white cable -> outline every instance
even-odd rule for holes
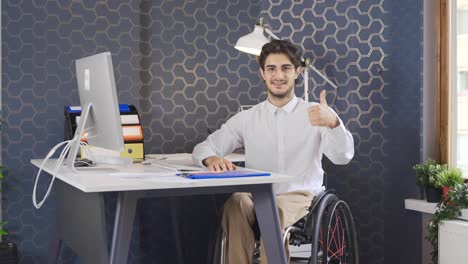
[[[51,191],[52,187],[58,171],[60,168],[66,155],[71,147],[71,145],[79,138],[75,137],[74,139],[61,142],[54,146],[49,152],[44,159],[37,173],[35,183],[33,188],[32,201],[36,209],[42,208],[41,207],[49,195]],[[36,191],[39,178],[45,164],[53,155],[57,149],[64,145],[65,145],[61,153],[60,154],[54,169],[52,171],[51,176],[52,174],[52,179],[46,193],[41,201],[37,204],[36,195]]]
[[[43,204],[49,195],[51,191],[58,169],[63,161],[64,157],[69,150],[71,145],[73,141],[66,141],[58,144],[51,150],[43,161],[36,176],[36,179],[33,191],[33,203],[36,208],[39,209]],[[53,177],[49,186],[46,193],[43,198],[39,203],[37,203],[36,198],[36,193],[37,185],[40,175],[41,172],[46,162],[50,159],[57,149],[63,145],[66,144],[59,157],[56,164],[54,169],[53,169],[51,174],[52,176]]]
[[[77,136],[71,140],[64,141],[59,143],[52,148],[46,156],[42,162],[36,175],[35,183],[33,188],[32,199],[34,205],[36,209],[41,208],[45,201],[48,197],[51,191],[57,174],[65,159],[65,158],[73,144],[78,140],[79,140]],[[40,176],[44,166],[49,159],[54,155],[55,151],[65,144],[58,158],[56,163],[51,172],[52,179],[50,183],[46,193],[41,201],[38,203],[36,198],[37,194],[36,195],[37,186]],[[80,140],[78,144],[82,147],[86,157],[88,157],[89,160],[94,161],[97,159],[89,149],[87,143]],[[133,160],[131,158],[119,157],[119,164],[123,164],[122,160],[126,164],[132,164]]]

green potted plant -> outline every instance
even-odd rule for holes
[[[2,221],[1,223],[0,221],[0,236],[1,234],[2,238],[0,241],[0,263],[11,264],[16,264],[17,262],[17,249],[15,244],[10,242],[5,241],[3,240],[3,236],[8,234],[8,232],[3,229],[3,226],[7,224],[7,222],[6,221]]]
[[[9,234],[8,233],[4,228],[4,226],[8,223],[5,221],[0,221],[0,263],[3,264],[15,264],[18,262],[17,257],[17,248],[15,244],[4,240],[4,236]],[[0,185],[1,184],[4,177],[4,173],[5,167],[0,165]],[[2,128],[1,109],[0,111],[0,137],[2,132]],[[1,158],[0,160],[0,164],[1,164]],[[1,143],[0,141],[0,145],[1,147]],[[1,193],[1,188],[0,191]]]
[[[438,235],[439,227],[443,222],[445,220],[454,219],[461,216],[462,210],[468,208],[468,183],[463,183],[461,184],[455,184],[449,191],[447,200],[450,202],[445,201],[441,201],[437,204],[436,211],[433,216],[427,227],[428,231],[426,238],[430,243],[432,247],[431,256],[433,264],[438,264]]]
[[[433,160],[430,159],[413,167],[416,172],[416,181],[417,185],[421,186],[425,191],[425,195],[428,202],[436,202],[440,201],[442,190],[441,186],[438,185],[438,174],[448,169],[447,165],[443,165],[439,164]]]
[[[17,249],[15,244],[4,240],[4,235],[8,235],[8,233],[4,228],[4,226],[8,223],[5,221],[0,221],[0,263],[11,264],[16,264],[17,262]],[[0,184],[3,179],[4,175],[3,173],[5,167],[1,166],[0,165]]]
[[[464,181],[461,170],[457,168],[450,168],[441,172],[437,175],[437,179],[435,179],[436,183],[436,186],[442,188],[442,192],[444,199],[448,194],[449,190],[458,184],[462,184]]]

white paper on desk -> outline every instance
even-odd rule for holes
[[[197,171],[203,169],[201,168],[193,165],[191,161],[183,160],[149,160],[149,163],[154,167],[161,169],[177,171]]]
[[[128,168],[123,168],[119,171],[114,173],[111,173],[110,176],[113,176],[123,178],[133,178],[137,179],[146,178],[152,178],[163,177],[174,176],[177,172],[177,171],[169,169],[159,168],[153,166],[138,164],[134,164],[132,167]]]
[[[110,176],[115,177],[117,177],[127,179],[152,179],[156,178],[173,177],[175,176],[175,173],[171,171],[167,171],[169,172],[122,172],[110,173]]]
[[[162,154],[147,154],[146,157],[150,159],[163,160],[167,161],[168,160],[191,160],[192,158],[192,154],[188,153],[178,153],[174,154],[170,154],[166,155]]]
[[[193,180],[185,178],[180,176],[175,176],[177,177],[167,177],[153,178],[149,180],[152,182],[170,183],[192,183],[193,185],[194,181]]]

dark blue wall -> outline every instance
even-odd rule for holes
[[[329,187],[337,189],[341,197],[349,202],[356,219],[363,263],[419,263],[418,219],[405,215],[403,199],[416,194],[411,166],[420,160],[420,102],[422,87],[422,1],[399,0],[345,1],[308,1],[299,4],[265,0],[252,3],[245,1],[101,1],[6,1],[2,3],[2,34],[3,162],[9,169],[3,188],[4,194],[3,213],[10,232],[9,239],[18,244],[22,263],[37,263],[40,256],[45,255],[53,223],[55,206],[52,196],[41,210],[32,209],[31,196],[35,170],[29,163],[30,158],[43,157],[48,150],[63,137],[62,105],[78,103],[74,74],[74,59],[107,50],[112,52],[120,102],[136,104],[141,111],[145,130],[145,146],[148,153],[190,152],[195,144],[203,140],[210,129],[216,129],[243,104],[253,104],[265,98],[263,85],[257,73],[258,65],[253,57],[236,51],[233,47],[237,38],[249,32],[261,14],[270,24],[273,32],[283,38],[289,38],[302,47],[315,66],[340,85],[337,91],[312,73],[311,100],[317,101],[321,89],[329,90],[328,98],[354,136],[357,153],[350,165],[337,167],[326,161],[324,166],[329,175]],[[130,263],[175,263],[175,259],[189,263],[205,263],[210,233],[216,225],[217,210],[225,197],[203,196],[142,201],[139,205],[130,259]],[[66,263],[78,261],[73,253],[65,247],[61,254],[62,261]],[[110,221],[116,196],[110,194],[106,198]],[[170,232],[175,226],[181,233],[181,240],[174,240]],[[297,88],[297,96],[302,96],[302,81]],[[184,220],[175,225],[171,223],[174,218]],[[49,183],[45,180],[41,184],[43,189]]]
[[[108,50],[112,52],[119,102],[139,105],[145,130],[145,144],[147,153],[191,152],[193,146],[207,136],[209,128],[214,129],[220,126],[229,116],[238,111],[239,105],[256,103],[263,92],[257,73],[257,64],[246,55],[238,53],[233,47],[238,36],[249,32],[259,13],[259,5],[242,1],[227,3],[223,1],[129,1],[2,1],[3,105],[3,162],[9,170],[4,186],[4,217],[8,222],[9,240],[18,243],[21,263],[33,263],[46,254],[55,213],[53,196],[40,211],[32,208],[31,193],[36,170],[30,164],[29,159],[43,157],[52,146],[63,139],[63,106],[79,102],[76,86],[74,60],[81,57]],[[170,263],[178,253],[182,252],[181,260],[201,262],[206,257],[208,240],[206,225],[216,225],[216,197],[188,197],[184,198],[142,201],[139,206],[130,263]],[[179,222],[185,247],[176,252],[171,227],[171,217],[191,220]],[[62,261],[68,263],[77,259],[66,247],[62,252]],[[109,220],[112,220],[112,210],[115,196],[111,194],[107,198]],[[48,184],[45,176],[40,184],[43,190]]]
[[[422,160],[422,106],[423,80],[422,76],[423,68],[423,1],[411,1],[393,1],[389,2],[391,21],[391,69],[388,76],[391,85],[385,94],[389,97],[388,107],[388,120],[389,125],[384,134],[385,138],[388,142],[386,162],[386,171],[384,181],[385,187],[384,192],[385,224],[384,241],[385,263],[421,263],[420,251],[421,243],[421,216],[410,212],[404,209],[404,203],[403,199],[411,197],[419,197],[419,191],[415,186],[415,176],[411,166]]]
[[[54,224],[55,207],[54,198],[50,197],[45,206],[39,210],[34,209],[31,200],[31,195],[36,169],[30,165],[30,158],[44,157],[51,147],[63,139],[63,105],[75,104],[79,103],[74,70],[74,59],[104,51],[112,51],[120,102],[138,103],[140,82],[139,65],[142,56],[139,50],[140,36],[140,11],[139,2],[133,1],[129,4],[122,4],[116,1],[111,2],[79,1],[2,1],[2,65],[3,163],[8,169],[7,178],[3,183],[3,217],[9,222],[7,228],[10,233],[8,239],[17,243],[21,263],[39,263],[40,257],[46,254],[51,231]],[[43,175],[40,196],[49,182]],[[68,250],[64,250],[64,261],[72,257]]]
[[[334,107],[354,136],[356,149],[355,156],[350,165],[338,167],[325,162],[325,167],[329,177],[329,187],[337,189],[341,197],[349,203],[357,221],[362,263],[418,263],[419,257],[420,222],[405,213],[403,199],[416,195],[413,174],[411,166],[420,160],[420,96],[422,89],[422,1],[385,1],[308,1],[298,4],[274,1],[262,1],[262,15],[267,17],[275,34],[279,36],[292,39],[304,47],[305,54],[317,68],[331,76],[340,87],[335,91],[316,75],[312,87],[313,98],[318,102],[318,94],[323,89],[329,90],[329,101],[335,100]]]

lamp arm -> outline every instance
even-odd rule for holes
[[[304,59],[304,57],[301,57],[301,59],[305,66],[304,69],[304,95],[304,99],[307,103],[309,100],[309,76],[308,71],[309,73],[309,68],[313,70],[315,72],[321,77],[329,84],[336,89],[337,89],[337,85],[331,81],[323,74],[317,69],[313,66],[311,64],[310,59]]]
[[[273,33],[268,27],[264,26],[264,31],[267,33],[268,37],[278,40],[280,40],[280,38]]]
[[[311,64],[309,59],[305,59],[305,63],[305,67],[309,67],[310,68],[326,81],[329,84],[334,88],[337,89],[337,85],[330,80],[323,74],[317,69],[312,65]],[[303,59],[304,61],[304,58],[302,58]]]

